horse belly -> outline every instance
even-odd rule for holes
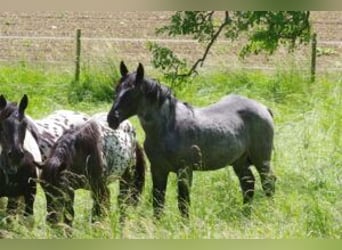
[[[230,138],[223,139],[225,138],[223,137],[211,141],[202,146],[203,147],[199,146],[202,156],[202,160],[201,164],[198,164],[197,170],[214,170],[222,168],[232,164],[245,153],[246,149],[246,145],[244,141]]]

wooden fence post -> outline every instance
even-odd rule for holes
[[[317,41],[317,35],[318,34],[314,33],[311,40],[312,51],[311,52],[311,82],[313,82],[315,81],[316,69],[316,55],[317,49],[316,51]]]
[[[80,64],[81,46],[81,29],[77,29],[76,34],[76,52],[75,69],[75,82],[79,82],[80,72]]]

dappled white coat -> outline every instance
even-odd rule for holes
[[[33,120],[30,116],[26,115],[26,119],[28,120],[28,123],[33,124],[36,130],[35,132],[38,133],[41,139],[38,143],[33,135],[33,131],[28,127],[25,138],[24,143],[24,148],[32,154],[36,162],[41,162],[47,159],[50,153],[50,151],[53,145],[57,140],[63,134],[65,130],[84,124],[89,118],[89,116],[83,113],[67,110],[57,110],[52,113],[46,117],[42,119],[38,120]]]
[[[115,181],[118,177],[122,176],[125,170],[136,163],[136,156],[135,152],[136,148],[136,133],[134,128],[131,123],[127,120],[121,123],[117,129],[112,129],[108,126],[107,119],[107,113],[100,113],[91,117],[90,121],[88,122],[95,121],[98,126],[101,138],[101,144],[102,158],[104,166],[105,175],[108,182]]]

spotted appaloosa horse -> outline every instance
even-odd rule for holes
[[[109,207],[109,190],[107,186],[113,180],[119,179],[119,187],[120,189],[118,198],[120,213],[120,221],[123,222],[125,211],[125,207],[129,204],[136,205],[138,201],[144,185],[145,163],[142,149],[138,144],[133,126],[127,121],[123,122],[116,130],[110,129],[106,121],[106,114],[97,115],[81,126],[65,131],[63,135],[59,138],[53,147],[50,155],[46,161],[41,165],[37,164],[41,169],[41,184],[45,193],[47,201],[47,221],[53,224],[62,221],[71,226],[74,216],[74,190],[79,189],[86,189],[91,191],[92,196],[94,203],[92,210],[92,220],[94,221],[97,217],[106,213]]]
[[[88,115],[78,112],[67,110],[59,110],[40,120],[34,120],[24,113],[28,105],[28,99],[27,95],[24,95],[21,100],[17,109],[3,121],[3,134],[6,140],[2,146],[2,150],[5,150],[9,157],[18,160],[23,156],[24,148],[32,154],[36,162],[43,162],[48,156],[53,145],[62,134],[66,130],[85,123],[89,119]],[[4,96],[0,95],[0,109],[7,107],[7,101]]]

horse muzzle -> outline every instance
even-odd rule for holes
[[[119,112],[117,111],[113,111],[115,112],[110,112],[107,117],[107,121],[110,128],[115,129],[117,129],[121,121],[120,122]]]
[[[13,175],[17,174],[18,170],[18,167],[16,165],[12,164],[11,163],[11,167],[10,165],[6,170],[6,173],[9,175]]]
[[[7,154],[9,159],[12,160],[10,161],[16,164],[19,164],[23,158],[24,156],[24,151],[19,149],[11,149],[13,150],[9,150]]]

